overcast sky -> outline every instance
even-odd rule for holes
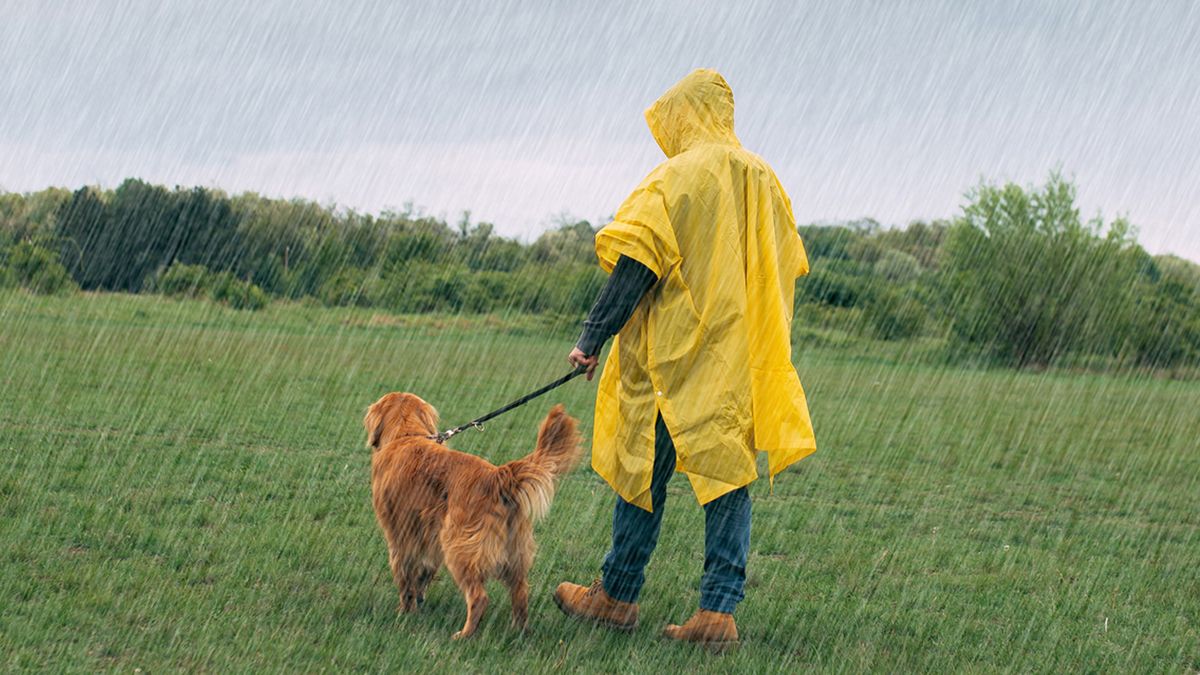
[[[1127,214],[1151,252],[1173,252],[1200,261],[1200,3],[1192,2],[711,2],[352,2],[323,0],[168,2],[69,2],[0,0],[0,189],[26,191],[50,186],[115,185],[130,175],[169,186],[197,184],[284,197],[300,196],[371,212],[410,203],[455,220],[464,208],[505,234],[531,238],[563,211],[595,221],[609,214],[662,156],[646,129],[641,111],[672,83],[695,67],[713,67],[727,76],[736,97],[736,130],[745,145],[769,160],[789,191],[800,222],[872,217],[888,225],[956,215],[965,191],[982,180],[1040,183],[1056,167],[1075,180],[1084,216]]]

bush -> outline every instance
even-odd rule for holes
[[[1010,183],[1002,187],[983,184],[970,195],[971,202],[946,235],[940,282],[953,339],[1011,366],[1048,365],[1066,354],[1109,356],[1118,350],[1120,318],[1132,315],[1130,290],[1141,276],[1143,252],[1132,242],[1129,224],[1118,218],[1107,227],[1098,219],[1084,223],[1074,205],[1075,187],[1055,174],[1043,187],[1026,189]]]
[[[815,270],[808,276],[801,280],[800,287],[803,299],[836,307],[852,307],[861,305],[870,296],[869,279],[856,277],[841,273],[824,270]]]
[[[863,311],[861,307],[848,308],[836,307],[830,305],[809,302],[797,305],[794,312],[793,329],[793,336],[798,335],[804,330],[816,329],[842,331],[846,333],[858,333],[862,331],[863,317]]]
[[[525,268],[514,278],[513,282],[519,292],[514,295],[513,306],[523,311],[540,314],[561,314],[574,317],[581,317],[586,314],[594,302],[608,276],[595,264],[573,264],[569,265],[532,265]]]
[[[269,296],[258,286],[248,281],[239,280],[229,272],[213,273],[202,265],[192,265],[175,263],[161,270],[145,284],[144,290],[174,297],[200,298],[206,295],[213,301],[227,305],[235,309],[244,309],[254,311],[264,308],[269,302]]]
[[[371,296],[367,288],[366,272],[358,268],[347,267],[341,269],[322,284],[318,292],[318,296],[322,303],[328,306],[351,306],[368,307],[373,304]]]
[[[42,294],[56,294],[72,292],[79,288],[60,261],[57,253],[30,242],[24,242],[12,248],[9,257],[9,266],[16,283],[35,293]]]
[[[477,313],[485,313],[504,309],[512,303],[514,296],[519,295],[519,288],[510,281],[512,275],[503,272],[486,271],[473,273],[463,295],[463,306],[466,311]]]
[[[211,272],[202,265],[191,265],[175,263],[168,267],[161,269],[148,281],[145,290],[173,297],[187,297],[191,298],[200,297],[209,292],[213,276]]]
[[[1136,293],[1137,300],[1123,327],[1122,355],[1138,364],[1153,367],[1171,367],[1200,362],[1200,301],[1191,290],[1177,280],[1168,278],[1155,283],[1143,283]]]
[[[423,262],[414,262],[397,269],[382,282],[383,289],[381,295],[388,308],[401,313],[458,312],[463,308],[463,295],[469,283],[470,271],[462,264],[438,264]]]
[[[255,311],[265,308],[270,299],[262,289],[250,282],[237,279],[228,273],[220,273],[212,276],[210,296],[213,301],[228,305],[234,309]]]
[[[874,337],[884,340],[892,340],[908,338],[918,335],[925,324],[926,314],[924,307],[914,297],[887,289],[877,291],[864,310],[864,318],[867,328]]]
[[[921,275],[921,267],[916,258],[909,254],[895,249],[884,250],[874,265],[874,271],[878,276],[898,284],[904,284],[915,280]]]

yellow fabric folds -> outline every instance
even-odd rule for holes
[[[733,131],[733,95],[723,78],[713,70],[696,70],[674,86],[646,111],[648,126],[668,158],[645,178],[596,237],[597,256],[607,272],[623,254],[649,267],[660,278],[615,340],[603,369],[596,402],[592,466],[626,500],[649,511],[655,418],[660,411],[677,447],[677,469],[686,473],[701,505],[756,479],[755,450],[767,452],[771,477],[816,450],[806,398],[791,360],[790,329],[795,279],[808,272],[807,256],[796,230],[790,201],[767,163],[741,146]]]

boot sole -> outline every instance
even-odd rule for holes
[[[671,643],[690,645],[704,649],[715,655],[735,651],[740,647],[740,641],[736,639],[734,640],[692,640],[684,638],[673,637],[665,633],[660,633],[660,638]]]
[[[729,641],[725,642],[696,643],[716,655],[734,652],[740,647],[740,641]]]
[[[567,609],[557,594],[553,594],[553,599],[560,610],[566,615],[571,618],[584,621],[622,632],[633,632],[637,627],[637,620],[630,624],[616,622],[602,618],[573,612]]]

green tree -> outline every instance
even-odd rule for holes
[[[1025,189],[1010,183],[1002,187],[983,184],[970,193],[970,202],[948,232],[942,264],[942,286],[953,335],[958,342],[983,349],[1002,361],[1014,365],[1049,364],[1068,352],[1106,354],[1115,349],[1115,320],[1129,312],[1131,297],[1128,290],[1138,277],[1138,251],[1127,223],[1119,218],[1106,230],[1099,218],[1084,224],[1074,204],[1075,186],[1054,173],[1043,187]]]
[[[561,215],[557,219],[559,226],[542,234],[531,246],[531,259],[539,263],[547,264],[570,263],[596,263],[594,244],[595,231],[587,220],[573,221],[569,216]]]
[[[102,234],[107,228],[108,216],[103,194],[96,188],[89,186],[76,190],[67,201],[63,203],[56,218],[58,234],[62,242],[63,258],[69,261],[69,272],[84,289],[98,288],[103,275],[112,261],[106,259],[102,261],[92,258],[92,252],[98,249]]]
[[[902,251],[888,248],[883,250],[873,267],[876,275],[891,282],[898,284],[905,284],[916,280],[922,272],[921,265],[915,257]]]
[[[0,193],[0,247],[21,241],[28,240],[47,242],[53,239],[55,234],[56,215],[64,203],[70,199],[72,193],[60,188],[48,188],[41,191],[23,194],[13,193]]]
[[[83,287],[136,292],[158,271],[174,263],[197,264],[216,271],[234,269],[240,252],[236,242],[237,217],[224,194],[201,187],[171,191],[136,179],[125,180],[111,195],[103,195],[94,188],[81,188],[64,202],[58,212],[58,233],[63,242],[63,256],[72,260],[71,272]]]

